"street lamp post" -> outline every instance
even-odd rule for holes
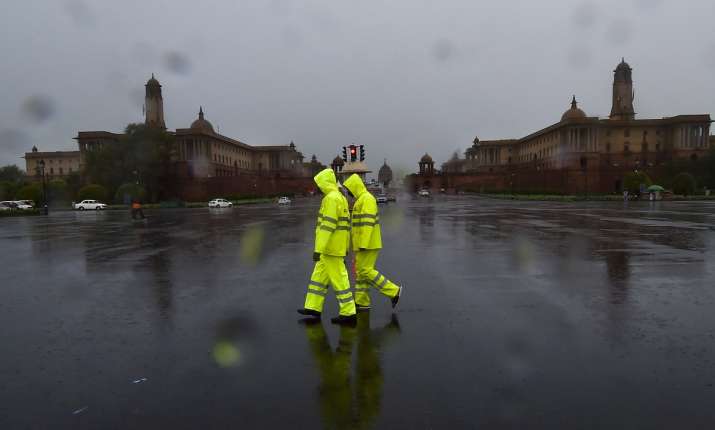
[[[46,187],[45,174],[45,163],[43,159],[38,162],[37,172],[40,177],[41,181],[42,189],[42,212],[44,215],[48,215],[48,207]]]

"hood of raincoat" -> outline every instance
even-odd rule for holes
[[[349,190],[356,199],[360,197],[363,193],[368,192],[364,184],[361,179],[357,174],[352,174],[342,185]]]
[[[332,191],[338,191],[338,187],[334,171],[330,168],[326,168],[317,174],[314,178],[315,182],[322,192],[322,193],[326,195]]]

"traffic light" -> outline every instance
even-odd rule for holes
[[[349,161],[348,160],[347,155],[347,150],[345,146],[343,146],[342,149],[342,157],[345,162]]]
[[[359,158],[362,163],[365,159],[365,152],[364,145],[359,145],[360,151],[360,158]]]
[[[357,149],[355,145],[350,145],[350,160],[351,162],[355,162],[357,158]]]

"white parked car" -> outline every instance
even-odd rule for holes
[[[16,204],[18,209],[24,209],[22,210],[31,209],[35,206],[29,202],[31,201],[25,200],[14,201],[15,205]]]
[[[230,201],[221,198],[217,198],[210,201],[209,200],[208,207],[211,208],[221,208],[232,207],[233,205]]]
[[[10,201],[0,201],[0,210],[2,210],[2,211],[15,209],[18,207],[17,206],[14,202]]]
[[[429,190],[425,189],[421,189],[418,194],[419,196],[424,197],[429,197],[430,195],[430,194]]]
[[[388,198],[386,195],[382,194],[376,197],[376,202],[379,204],[387,203],[388,202]]]
[[[74,209],[79,210],[101,210],[106,209],[107,205],[96,200],[84,200],[74,204]]]
[[[280,205],[284,205],[291,204],[291,200],[287,197],[283,196],[278,199],[278,204]]]

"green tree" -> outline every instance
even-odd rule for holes
[[[17,184],[10,181],[4,180],[0,182],[0,201],[5,200],[14,200],[14,196],[18,188],[19,188]]]
[[[649,187],[652,183],[651,179],[645,172],[641,171],[635,171],[625,175],[623,183],[624,189],[631,193],[638,193],[643,183],[645,187]]]
[[[25,176],[24,172],[16,165],[7,165],[0,168],[0,181],[16,182],[20,182],[24,180]]]
[[[71,173],[66,177],[67,189],[68,199],[75,199],[79,190],[81,187],[81,177],[79,173],[75,171]]]
[[[53,179],[48,182],[47,187],[48,199],[50,203],[59,202],[64,202],[68,200],[68,188],[67,184],[64,180],[60,179]]]
[[[171,160],[174,148],[174,137],[164,130],[148,127],[143,124],[131,124],[126,127],[124,136],[115,144],[103,145],[100,149],[86,153],[86,172],[90,180],[95,183],[104,185],[115,195],[121,185],[130,182],[139,182],[144,188],[149,199],[153,201],[163,198],[171,197],[169,191],[173,182],[171,166]]]
[[[36,205],[40,206],[42,202],[42,189],[40,185],[41,184],[33,183],[21,187],[15,194],[15,198],[18,200],[30,200],[34,201]]]
[[[94,200],[98,200],[104,202],[107,200],[108,193],[107,189],[103,186],[98,184],[90,184],[81,188],[78,193],[78,200],[80,201],[89,199]]]
[[[697,183],[695,178],[691,173],[682,172],[674,177],[672,184],[673,192],[676,194],[680,194],[685,196],[694,194],[697,187]]]
[[[120,186],[115,194],[115,202],[118,203],[129,204],[132,200],[136,199],[142,202],[145,198],[146,192],[144,188],[140,185],[133,183],[125,183]]]

